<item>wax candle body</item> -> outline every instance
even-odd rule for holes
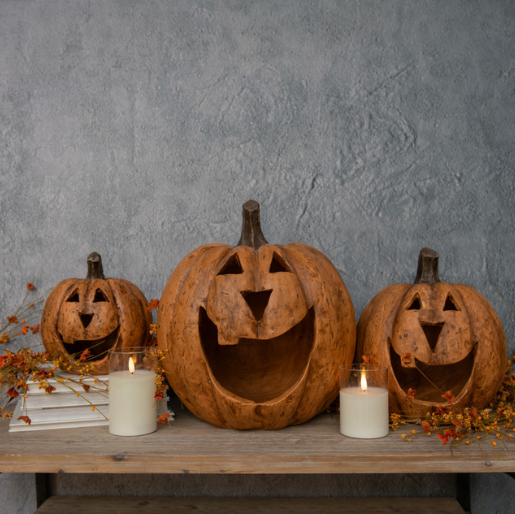
[[[153,432],[157,429],[157,406],[154,398],[156,390],[156,373],[148,370],[137,370],[133,373],[126,371],[117,371],[109,373],[109,430],[111,434],[127,436],[141,435]]]
[[[356,438],[377,438],[387,436],[389,427],[388,402],[388,390],[377,387],[370,387],[364,392],[361,387],[350,387],[340,389],[340,430],[343,435]]]

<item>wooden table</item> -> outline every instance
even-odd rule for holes
[[[323,414],[302,425],[289,427],[278,431],[238,431],[219,429],[199,420],[179,407],[176,418],[170,425],[160,425],[154,434],[134,437],[111,436],[106,427],[8,433],[8,421],[0,421],[0,472],[71,473],[165,473],[295,474],[302,473],[459,473],[515,472],[515,443],[508,443],[508,450],[504,449],[501,441],[495,449],[487,440],[452,449],[450,444],[443,446],[437,437],[419,434],[409,443],[400,434],[408,434],[413,427],[404,427],[382,439],[364,440],[350,439],[339,434],[339,417]]]
[[[437,437],[418,433],[410,443],[401,436],[414,428],[421,432],[419,427],[404,427],[382,439],[360,440],[346,438],[339,433],[339,416],[323,414],[300,426],[293,426],[277,431],[238,431],[219,429],[199,420],[180,407],[175,409],[177,419],[169,425],[160,425],[155,433],[146,436],[124,437],[110,435],[107,427],[101,427],[8,433],[8,422],[0,421],[0,472],[48,474],[56,473],[171,474],[189,473],[208,474],[238,474],[431,473],[458,473],[465,477],[470,473],[515,472],[515,443],[510,443],[506,450],[501,443],[495,448],[486,440],[451,449],[451,444],[443,446]],[[37,512],[70,512],[69,500],[62,497],[52,497]],[[114,504],[98,498],[93,510],[86,509],[87,503],[79,502],[84,510],[102,514],[102,505],[111,513]],[[377,512],[411,512],[412,504],[401,510],[407,499],[399,499],[391,509]],[[458,493],[459,500],[466,510],[470,495],[465,482],[464,491]],[[151,499],[148,512],[160,512],[160,499]],[[464,512],[455,499],[447,499],[456,503],[450,505],[449,512]],[[424,504],[432,513],[436,507],[424,498]],[[365,500],[372,513],[374,499]],[[292,503],[292,512],[299,512],[297,504]],[[203,499],[195,508],[202,508]],[[350,499],[341,504],[350,505]],[[350,509],[340,512],[356,512]]]

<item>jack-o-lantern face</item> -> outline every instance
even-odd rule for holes
[[[225,245],[208,245],[199,248],[185,258],[171,276],[161,298],[158,319],[158,343],[167,351],[163,365],[172,388],[190,410],[199,417],[217,426],[241,429],[256,428],[274,429],[306,421],[326,408],[338,393],[338,365],[351,363],[355,344],[354,310],[348,293],[338,273],[326,257],[316,250],[302,244],[270,245],[264,240],[259,224],[258,203],[251,201],[244,205],[244,225],[240,242],[235,248]]]
[[[60,305],[58,319],[58,331],[65,347],[73,354],[88,349],[97,355],[101,354],[110,349],[117,336],[119,324],[119,317],[111,288],[108,281],[96,279],[91,281],[87,280],[78,282]],[[94,342],[98,342],[99,347],[90,348]]]
[[[422,416],[434,407],[446,402],[441,396],[450,390],[455,398],[454,408],[472,405],[480,408],[487,404],[501,385],[504,376],[506,356],[506,343],[502,326],[491,306],[482,295],[469,286],[440,282],[437,268],[438,254],[431,249],[422,249],[419,260],[419,267],[415,285],[401,284],[390,286],[378,294],[365,309],[358,324],[358,336],[357,355],[373,355],[390,369],[390,411]],[[408,398],[409,388],[416,391],[414,400]]]
[[[411,388],[417,390],[417,400],[441,402],[441,392],[451,389],[455,395],[459,394],[472,375],[475,343],[472,338],[470,327],[471,323],[466,306],[457,290],[448,284],[438,282],[431,288],[423,284],[413,286],[405,296],[399,308],[393,327],[390,353],[392,369],[399,384],[406,392]],[[404,358],[407,354],[411,354],[409,358]]]
[[[205,311],[201,310],[200,338],[207,361],[216,380],[228,390],[247,399],[259,402],[270,401],[284,393],[300,379],[307,366],[313,345],[313,315],[308,315],[310,308],[298,277],[292,270],[279,248],[267,244],[256,250],[248,246],[239,246],[229,254],[214,278],[208,294]]]
[[[108,351],[116,346],[143,346],[148,340],[151,318],[146,308],[147,302],[144,296],[138,288],[129,282],[121,279],[104,279],[100,255],[93,252],[88,258],[88,275],[86,279],[68,279],[57,285],[46,300],[41,323],[41,332],[44,345],[51,355],[63,357],[69,364],[70,371],[75,371],[74,362],[79,359],[85,350],[89,350],[88,362],[93,364],[95,374],[106,374],[108,370]]]
[[[229,254],[211,285],[207,301],[207,314],[217,325],[219,332],[219,344],[226,345],[237,344],[240,338],[255,338],[268,339],[281,335],[299,322],[307,314],[308,308],[302,285],[280,250],[269,245],[265,245],[256,250],[247,246],[239,246]]]

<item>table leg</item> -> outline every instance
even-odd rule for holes
[[[469,514],[471,510],[471,501],[470,478],[470,473],[457,473],[457,493],[456,498],[460,504],[463,509]]]

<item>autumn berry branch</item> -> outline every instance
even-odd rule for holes
[[[430,412],[429,411],[425,419],[414,420],[408,417],[397,414],[390,414],[391,427],[394,431],[398,429],[400,425],[416,424],[421,426],[423,434],[434,434],[439,438],[443,445],[450,443],[454,448],[458,445],[466,445],[486,439],[496,448],[501,441],[506,448],[506,442],[515,439],[515,354],[507,364],[505,377],[502,385],[495,397],[486,408],[467,407],[460,411],[455,411],[452,407],[455,399],[451,391],[444,393],[441,397],[447,401]],[[403,439],[410,441],[419,432],[415,429],[408,434],[402,434]],[[410,389],[406,397],[412,401],[417,391]]]
[[[39,297],[32,301],[28,301],[30,295],[34,294],[35,286],[29,282],[26,286],[26,291],[23,299],[17,310],[11,315],[7,317],[7,322],[0,326],[0,344],[6,344],[13,341],[19,336],[27,335],[30,332],[36,335],[39,331],[40,325],[32,323],[40,318],[40,307],[44,301],[43,297]]]
[[[150,333],[152,337],[152,355],[154,356],[156,363],[156,386],[155,401],[164,401],[165,395],[168,388],[165,376],[165,372],[162,363],[165,358],[165,353],[157,344],[157,325],[153,322],[150,326]],[[164,412],[158,416],[158,422],[164,424],[170,422],[170,412]],[[149,313],[159,308],[159,300],[155,299],[151,299],[148,305]]]

